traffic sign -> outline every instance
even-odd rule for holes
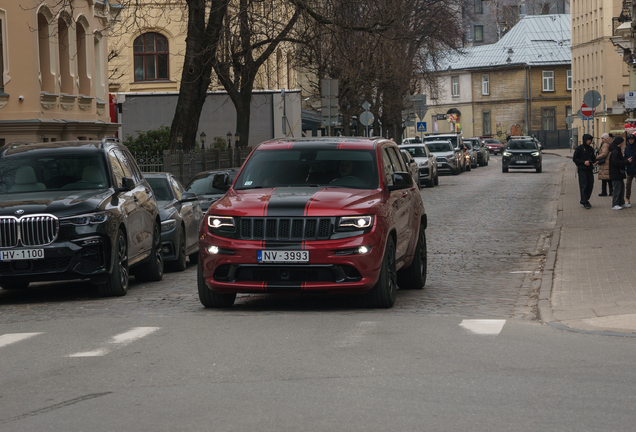
[[[368,126],[374,123],[374,116],[371,112],[367,111],[364,111],[360,116],[360,121],[362,125]]]
[[[636,108],[636,92],[630,91],[626,92],[625,93],[625,102],[624,104],[626,109],[632,109]]]
[[[591,91],[586,92],[583,99],[584,104],[588,106],[594,108],[601,104],[602,98],[600,94],[600,93],[594,90],[589,90]]]
[[[580,110],[582,114],[586,117],[591,117],[593,116],[595,112],[595,108],[593,108],[589,106],[584,102],[582,105]]]
[[[417,122],[417,132],[425,132],[427,131],[427,127],[426,122]]]
[[[585,120],[586,118],[582,113],[580,109],[577,113],[577,117],[581,120]]]

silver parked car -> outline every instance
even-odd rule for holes
[[[183,271],[186,267],[186,257],[189,257],[191,263],[197,263],[199,252],[198,233],[200,224],[203,218],[203,213],[197,200],[197,195],[186,191],[177,178],[169,173],[144,173],[145,178],[152,188],[159,207],[161,222],[161,237],[165,262],[167,267],[177,271]]]
[[[430,152],[425,144],[412,144],[402,146],[401,149],[408,152],[415,160],[418,166],[420,184],[424,184],[428,187],[432,187],[438,184],[439,179],[438,175],[437,158]]]
[[[443,141],[429,141],[425,144],[431,154],[435,155],[437,162],[437,166],[438,172],[443,171],[456,175],[460,174],[461,170],[461,160],[462,156],[461,153],[457,152],[450,141],[445,140]]]
[[[410,153],[404,149],[401,149],[401,153],[405,163],[408,168],[409,172],[411,175],[415,184],[421,189],[421,185],[418,167],[417,163]]]
[[[464,138],[464,144],[469,140],[472,146],[477,152],[477,162],[479,166],[487,166],[489,161],[489,153],[488,149],[484,145],[479,138]]]

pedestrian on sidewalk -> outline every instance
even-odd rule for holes
[[[628,164],[631,164],[634,159],[630,157],[631,158],[626,159],[623,154],[622,149],[618,146],[624,142],[623,137],[616,137],[609,148],[610,152],[609,159],[609,176],[613,184],[613,191],[612,210],[620,210],[631,206],[626,204],[624,199],[625,189],[624,179],[626,178],[625,169]]]
[[[594,181],[593,166],[596,159],[595,152],[592,146],[593,137],[588,134],[584,134],[582,140],[582,144],[577,147],[573,155],[573,161],[576,165],[578,169],[578,174],[580,193],[580,202],[586,209],[590,209],[591,205],[589,201],[593,190]]]
[[[609,148],[613,140],[612,134],[605,133],[601,135],[601,146],[596,157],[598,168],[598,179],[602,181],[602,189],[599,196],[608,196],[607,189],[609,186],[609,195],[611,196],[613,192],[613,185],[609,178],[609,164],[606,162],[610,152]]]
[[[630,201],[631,193],[632,180],[636,177],[636,160],[633,160],[626,168],[626,185],[625,202],[627,207],[631,207]],[[626,158],[636,159],[636,137],[633,133],[627,136],[627,146],[625,147],[624,154]]]

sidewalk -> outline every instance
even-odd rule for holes
[[[561,186],[561,195],[559,200],[557,221],[550,250],[547,256],[539,302],[539,318],[550,326],[604,334],[636,335],[636,206],[618,211],[611,210],[611,196],[599,197],[601,182],[596,180],[590,202],[593,208],[586,210],[579,202],[578,179],[575,175],[577,170],[571,159],[572,150],[545,150],[544,155],[556,155],[567,158]],[[632,201],[636,203],[636,196],[632,196]]]

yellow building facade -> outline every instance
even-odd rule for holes
[[[92,0],[75,1],[72,8],[62,8],[57,0],[22,0],[18,1],[7,1],[0,3],[0,144],[16,140],[25,140],[34,142],[85,139],[97,139],[114,134],[118,126],[110,122],[108,99],[108,79],[107,64],[109,24],[116,20],[121,8],[114,2],[100,2]]]

